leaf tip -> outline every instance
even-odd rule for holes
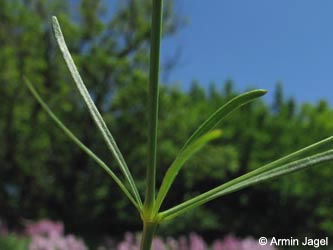
[[[56,16],[52,16],[52,22],[53,24],[58,23],[57,17]]]
[[[211,131],[211,134],[214,139],[219,138],[217,137],[221,137],[222,133],[222,130],[218,129]]]
[[[28,78],[24,75],[22,75],[22,78],[25,85],[29,87],[30,85],[31,87],[31,83]]]
[[[262,96],[265,95],[268,91],[265,89],[258,89],[258,95],[259,93],[261,97]]]
[[[56,16],[52,16],[52,28],[54,33],[57,38],[58,36],[61,32],[60,30],[60,26],[58,20]]]

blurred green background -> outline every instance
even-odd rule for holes
[[[8,224],[11,229],[18,229],[27,220],[46,218],[63,221],[69,231],[92,237],[105,234],[122,235],[126,231],[140,231],[141,226],[138,214],[109,177],[56,127],[29,93],[22,81],[23,74],[30,79],[55,112],[79,138],[119,173],[118,169],[75,89],[73,82],[56,46],[50,28],[50,17],[56,13],[61,24],[67,43],[96,104],[102,112],[132,171],[137,184],[143,194],[146,159],[146,99],[148,77],[149,33],[151,6],[150,1],[118,1],[117,9],[111,12],[103,8],[99,1],[80,0],[74,5],[66,1],[24,0],[0,0],[0,139],[2,147],[0,151],[0,219]],[[272,103],[258,101],[246,106],[226,119],[220,126],[223,136],[196,155],[179,174],[164,207],[168,207],[316,141],[333,134],[333,111],[325,100],[315,103],[297,103],[291,98],[284,98],[283,84],[277,83]],[[210,203],[185,215],[170,223],[161,226],[160,234],[173,235],[194,231],[212,239],[231,232],[239,236],[316,237],[333,235],[333,171],[332,166],[321,166],[241,191]],[[238,93],[230,79],[221,85],[213,84],[204,89],[198,82],[194,82],[188,92],[175,85],[161,85],[158,163],[158,184],[179,149],[197,126],[221,105]],[[172,1],[165,1],[164,37],[169,37],[184,26],[183,18],[175,13]],[[165,72],[173,67],[167,63],[162,68]]]

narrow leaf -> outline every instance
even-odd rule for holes
[[[179,155],[176,158],[167,171],[164,177],[156,200],[155,212],[157,212],[159,209],[175,178],[180,170],[184,165],[188,159],[202,148],[209,142],[219,137],[220,137],[222,132],[219,130],[214,130],[204,135],[193,143],[188,146],[185,150],[181,151]]]
[[[24,78],[24,81],[27,86],[32,94],[42,107],[47,113],[50,117],[63,131],[67,136],[95,161],[97,162],[97,164],[105,170],[117,184],[124,193],[139,211],[140,207],[131,194],[122,182],[108,166],[96,155],[87,147],[68,129],[57,117],[43,100],[37,92],[31,83],[28,79]]]
[[[63,36],[60,26],[56,17],[52,17],[53,29],[54,34],[59,47],[62,53],[63,57],[74,80],[79,91],[85,102],[94,121],[101,132],[106,143],[119,165],[125,177],[129,183],[133,194],[140,207],[142,206],[142,202],[140,197],[136,186],[132,176],[126,163],[111,133],[107,127],[102,117],[90,96],[90,95],[77,69],[68,49]]]
[[[267,91],[259,89],[257,90],[249,91],[234,98],[221,107],[215,112],[204,122],[199,127],[192,135],[187,141],[181,150],[178,156],[168,171],[166,175],[163,180],[162,185],[158,194],[156,203],[155,212],[158,211],[165,197],[175,178],[183,164],[178,164],[181,162],[177,159],[181,159],[184,152],[194,144],[199,138],[203,138],[207,133],[217,126],[220,121],[235,110],[259,97],[263,96]]]
[[[187,141],[184,146],[183,149],[187,147],[197,139],[203,135],[217,126],[221,120],[234,111],[244,105],[252,101],[257,98],[262,96],[268,92],[266,90],[258,89],[259,90],[255,90],[244,93],[232,99],[228,102],[222,106],[215,112],[204,122],[198,128]]]
[[[193,198],[178,205],[159,214],[161,219],[171,219],[185,212],[190,209],[201,205],[211,200],[261,182],[297,171],[306,168],[315,166],[325,162],[333,161],[333,152],[332,148],[333,136],[322,141],[312,145],[304,149],[298,151],[288,156],[266,165],[219,186],[198,196]],[[323,148],[328,145],[330,149],[324,152],[290,162],[287,162],[287,159],[294,159],[298,155],[303,155],[310,150],[318,150],[319,148]]]

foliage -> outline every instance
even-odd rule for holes
[[[111,181],[80,151],[68,143],[67,139],[51,122],[21,86],[20,74],[27,74],[57,113],[82,141],[113,167],[115,164],[103,146],[101,138],[96,135],[92,122],[86,117],[84,108],[72,90],[66,69],[60,62],[49,34],[48,16],[55,11],[63,13],[60,17],[69,46],[89,88],[97,107],[105,113],[103,117],[111,127],[116,141],[121,142],[119,147],[125,156],[142,196],[145,164],[142,160],[146,155],[146,133],[142,128],[146,128],[147,48],[149,36],[135,36],[143,21],[129,23],[127,17],[132,15],[136,7],[126,8],[128,1],[121,6],[108,23],[104,23],[97,10],[101,10],[101,5],[89,6],[89,1],[77,1],[82,6],[71,13],[64,2],[57,6],[40,1],[1,1],[0,30],[1,47],[0,56],[1,105],[0,110],[0,137],[5,149],[0,152],[0,175],[7,177],[0,180],[0,215],[13,225],[18,224],[18,218],[37,218],[48,216],[66,220],[70,230],[108,231],[120,233],[127,229],[138,230],[139,225],[130,203],[121,196]],[[297,104],[292,100],[283,97],[281,86],[273,105],[257,102],[240,109],[238,115],[232,114],[216,128],[222,129],[223,136],[197,154],[186,166],[175,181],[162,208],[168,208],[290,152],[303,147],[332,134],[333,124],[333,111],[325,101],[315,104]],[[206,234],[235,232],[242,235],[253,234],[258,237],[264,231],[271,235],[313,235],[333,234],[332,199],[333,188],[330,184],[333,174],[332,169],[324,167],[295,174],[291,177],[261,185],[233,196],[226,196],[222,202],[213,202],[193,212],[186,213],[177,225],[163,224],[161,229],[165,234],[184,232],[189,228]],[[187,94],[174,87],[161,86],[160,95],[160,120],[158,161],[161,172],[165,172],[183,143],[203,120],[203,114],[209,114],[238,93],[234,90],[232,82],[228,81],[221,89],[211,88],[207,91],[195,84]],[[136,13],[141,17],[146,16],[145,26],[149,26],[148,9],[142,7],[142,11]],[[83,14],[87,16],[85,25],[73,18]],[[289,224],[291,215],[295,223]],[[161,181],[161,176],[156,178],[159,185]],[[135,37],[145,37],[136,41]],[[175,30],[170,26],[170,33]],[[167,23],[175,19],[169,18]]]
[[[137,80],[137,75],[143,75],[147,64],[147,47],[149,43],[149,23],[151,1],[144,0],[118,1],[116,6],[104,6],[103,1],[75,1],[74,6],[68,1],[59,1],[55,2],[42,0],[30,1],[1,1],[0,14],[0,39],[1,43],[0,60],[1,103],[0,114],[0,139],[4,144],[4,149],[0,153],[1,176],[7,176],[1,180],[0,191],[1,215],[12,224],[19,224],[19,217],[33,218],[46,216],[65,218],[69,223],[70,227],[81,228],[97,218],[106,218],[100,222],[113,221],[111,214],[120,207],[128,207],[128,202],[119,197],[117,205],[113,205],[113,197],[107,195],[105,190],[114,189],[113,185],[80,150],[69,151],[70,147],[65,136],[59,133],[58,129],[53,127],[40,108],[20,86],[22,86],[22,75],[28,75],[44,96],[47,96],[48,102],[85,143],[110,160],[108,153],[101,145],[101,139],[95,136],[90,119],[83,118],[85,110],[69,84],[67,70],[61,62],[52,38],[49,23],[50,13],[59,12],[61,21],[66,24],[64,32],[71,44],[71,51],[85,72],[84,77],[89,80],[90,93],[94,96],[95,104],[104,111],[110,111],[111,91],[121,88]],[[171,1],[165,5],[166,35],[174,33],[178,26],[178,18],[174,18]],[[138,223],[130,217],[121,224],[125,227],[133,227]],[[110,114],[105,121],[113,123],[114,116]],[[108,8],[116,9],[111,16],[106,14]],[[131,71],[136,66],[134,74],[123,73]],[[102,200],[106,207],[100,205]],[[106,226],[114,228],[115,224]],[[131,23],[127,22],[130,15]],[[62,104],[55,106],[61,100]],[[49,209],[44,204],[50,204]],[[88,188],[86,181],[90,183]]]
[[[163,0],[153,0],[150,47],[150,75],[148,89],[148,121],[147,152],[146,183],[144,204],[142,200],[130,170],[110,131],[94,103],[80,75],[64,39],[63,35],[56,17],[52,18],[53,31],[61,52],[74,81],[95,123],[124,176],[125,182],[121,181],[111,168],[106,164],[78,139],[56,116],[42,99],[28,80],[24,79],[27,86],[33,95],[50,117],[63,131],[73,141],[108,173],[131,202],[140,214],[143,225],[143,231],[140,246],[140,250],[150,250],[157,227],[163,222],[174,218],[219,197],[271,179],[292,173],[310,167],[333,161],[332,137],[322,140],[240,176],[170,208],[160,211],[161,207],[178,173],[190,158],[207,144],[221,135],[221,131],[213,129],[227,116],[235,110],[265,94],[266,90],[255,90],[236,96],[219,108],[204,121],[194,132],[185,143],[165,174],[158,192],[156,193],[157,144],[159,112],[159,83],[160,61],[160,51],[162,32]]]
[[[13,234],[10,234],[6,235],[1,235],[0,238],[0,249],[3,250],[27,250],[28,248],[29,241],[27,238]]]

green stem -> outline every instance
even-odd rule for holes
[[[144,222],[143,232],[141,242],[140,250],[150,250],[152,245],[153,238],[155,234],[158,224],[153,222]]]
[[[151,29],[151,41],[150,64],[150,77],[149,86],[148,105],[149,109],[148,116],[148,159],[146,181],[147,185],[146,188],[146,192],[145,207],[148,211],[153,209],[155,199],[156,177],[156,163],[157,141],[158,113],[158,107],[159,89],[158,85],[159,81],[160,59],[160,45],[161,41],[162,21],[163,6],[162,0],[153,0],[152,26]]]

